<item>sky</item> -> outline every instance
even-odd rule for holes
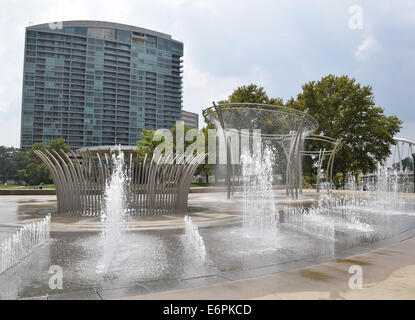
[[[405,122],[398,136],[415,141],[415,100],[414,96],[415,60],[415,0],[357,0],[353,1],[307,0],[268,1],[264,0],[151,0],[147,1],[121,0],[52,0],[1,0],[0,26],[0,145],[19,147],[25,27],[30,25],[57,21],[78,20],[101,20],[133,25],[169,34],[175,39],[184,42],[184,76],[183,109],[199,113],[216,101],[226,98],[239,86],[254,83],[263,87],[270,97],[281,97],[285,101],[301,92],[301,86],[308,81],[318,80],[329,74],[351,76],[363,85],[372,85],[376,104],[384,109],[386,115],[395,115]]]

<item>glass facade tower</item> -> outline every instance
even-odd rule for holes
[[[72,149],[91,146],[120,144],[125,145],[134,145],[141,136],[142,129],[170,128],[181,118],[182,100],[182,69],[183,43],[172,39],[170,35],[132,26],[98,21],[69,21],[61,23],[54,23],[37,25],[26,28],[26,34],[21,125],[21,147],[27,149],[37,142],[47,142],[63,137]]]
[[[199,126],[199,117],[197,113],[190,112],[188,111],[182,110],[182,114],[181,119],[184,123],[184,126],[194,128],[198,128]]]

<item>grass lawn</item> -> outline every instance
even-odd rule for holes
[[[4,184],[0,184],[0,189],[38,189],[39,186],[37,185],[30,185],[26,186],[11,184],[7,184],[7,187],[4,186]],[[43,189],[53,189],[55,188],[54,184],[44,184],[43,187]]]
[[[38,185],[33,185],[25,186],[21,185],[9,184],[5,188],[4,184],[0,184],[0,189],[38,189]],[[191,184],[190,187],[203,187],[210,186],[212,185],[203,183],[201,184]],[[43,184],[43,189],[55,189],[55,188],[54,184],[45,184],[44,186]]]
[[[211,184],[201,183],[199,184],[193,183],[190,185],[191,188],[196,187],[200,187],[215,186]]]
[[[21,185],[9,184],[5,188],[4,184],[0,184],[0,189],[38,189],[38,185],[33,185],[25,186]],[[189,186],[192,188],[196,187],[200,187],[215,186],[214,184],[208,184],[204,183],[198,184],[193,183]],[[54,184],[45,184],[44,186],[43,184],[43,189],[55,189],[55,188]]]

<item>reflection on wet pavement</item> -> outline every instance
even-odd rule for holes
[[[349,225],[321,226],[321,221],[310,221],[319,225],[319,229],[314,229],[311,223],[308,228],[299,228],[295,221],[284,222],[283,217],[277,231],[266,237],[244,233],[240,224],[233,204],[222,204],[217,200],[209,207],[210,197],[196,196],[197,201],[205,200],[202,206],[210,208],[200,213],[193,212],[195,221],[199,221],[199,231],[205,242],[207,253],[207,263],[203,264],[185,248],[183,230],[180,223],[183,216],[166,216],[158,218],[153,217],[135,221],[135,227],[124,233],[123,245],[117,257],[121,267],[116,268],[106,275],[97,274],[96,267],[101,256],[99,219],[53,217],[54,226],[49,243],[38,248],[16,266],[0,275],[0,299],[11,299],[61,294],[61,298],[70,297],[75,293],[79,293],[86,298],[108,298],[131,294],[136,294],[168,290],[243,278],[285,270],[330,260],[343,258],[351,253],[362,252],[383,245],[385,241],[393,241],[413,235],[415,224],[415,216],[404,214],[396,214],[391,217],[393,232],[380,223],[383,219],[381,215],[371,220],[374,229],[370,232],[357,228],[353,229]],[[7,237],[23,222],[39,218],[56,209],[56,202],[53,197],[30,199],[19,198],[14,200],[10,198],[0,199],[0,239]],[[63,290],[54,290],[49,288],[49,268],[54,265],[61,266],[63,273]],[[90,232],[81,231],[78,227],[82,224],[87,224]],[[228,216],[217,212],[219,207],[226,208]],[[150,224],[164,226],[159,230],[148,228]],[[327,235],[316,234],[314,230],[327,230]],[[58,226],[67,224],[73,227],[65,229]],[[172,228],[165,227],[172,222]],[[210,218],[216,223],[208,223]],[[140,230],[141,225],[148,226]]]

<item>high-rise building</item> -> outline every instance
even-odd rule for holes
[[[184,126],[194,128],[198,128],[199,126],[199,121],[198,114],[196,113],[191,112],[183,110],[182,109],[181,115],[181,119],[184,123]]]
[[[37,142],[47,143],[57,138],[64,138],[71,148],[112,144],[134,145],[141,136],[142,129],[170,128],[181,118],[182,98],[182,67],[183,43],[172,39],[170,35],[137,27],[115,23],[96,21],[68,21],[66,22],[35,25],[26,28],[21,131],[21,147],[27,149]]]

